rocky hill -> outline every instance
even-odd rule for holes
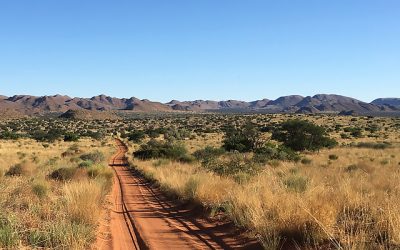
[[[370,103],[377,105],[383,105],[396,107],[400,107],[400,98],[378,98],[380,99],[376,99]]]
[[[38,115],[52,113],[64,113],[70,110],[111,111],[153,112],[189,111],[194,112],[217,111],[232,111],[255,112],[280,113],[336,113],[352,111],[359,114],[370,113],[400,111],[400,98],[381,98],[369,103],[363,102],[353,98],[337,95],[318,94],[318,95],[305,97],[297,95],[293,95],[280,97],[275,100],[264,99],[248,102],[236,100],[218,101],[207,100],[181,101],[174,100],[165,104],[144,99],[139,99],[134,97],[128,98],[117,98],[104,95],[95,96],[90,98],[82,98],[59,95],[49,96],[43,96],[17,95],[10,97],[0,96],[0,112],[4,117],[11,113],[15,116],[32,115]]]

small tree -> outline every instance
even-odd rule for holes
[[[79,135],[72,133],[66,133],[64,136],[64,141],[67,142],[74,142],[79,141],[80,138]]]
[[[260,132],[256,126],[252,123],[248,123],[242,128],[238,128],[230,127],[226,129],[225,133],[225,137],[223,141],[223,148],[228,151],[233,151],[235,150],[241,152],[249,152],[254,150],[263,144],[260,136]]]
[[[132,141],[136,143],[140,143],[145,137],[145,133],[143,131],[139,130],[135,131],[133,131],[127,135],[128,139],[131,141]]]
[[[289,120],[281,124],[280,129],[273,131],[272,139],[282,142],[285,146],[290,148],[296,151],[311,150],[313,151],[318,150],[324,147],[333,147],[338,143],[333,139],[329,138],[324,128],[316,125],[310,122],[303,120],[297,120]]]

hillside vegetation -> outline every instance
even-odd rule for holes
[[[37,142],[30,139],[21,139],[17,140],[0,141],[0,248],[10,249],[35,248],[60,249],[89,249],[96,238],[96,231],[101,215],[106,194],[110,191],[113,173],[107,167],[106,160],[112,152],[112,147],[86,139],[76,142],[63,142],[47,143]]]

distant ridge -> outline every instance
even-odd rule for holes
[[[297,95],[283,96],[273,100],[265,99],[248,102],[237,100],[218,101],[208,100],[183,101],[173,100],[167,103],[156,102],[145,99],[139,99],[134,97],[128,98],[117,98],[104,95],[100,95],[89,98],[70,97],[62,95],[44,96],[17,95],[10,97],[0,96],[0,114],[6,115],[10,113],[22,115],[38,115],[50,113],[64,113],[70,110],[109,111],[157,112],[170,112],[187,111],[196,112],[219,111],[263,112],[272,113],[330,113],[351,112],[359,114],[400,111],[400,98],[380,98],[368,103],[349,97],[331,94],[320,94],[306,97]]]

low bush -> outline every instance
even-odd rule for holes
[[[80,165],[77,165],[81,168],[88,168],[92,166],[94,164],[93,161],[89,160],[86,160],[84,161],[78,164]]]
[[[63,134],[63,133],[61,130],[57,129],[50,129],[49,131],[45,131],[41,130],[34,131],[30,134],[32,138],[39,142],[53,142],[62,138]]]
[[[362,133],[362,129],[358,127],[346,127],[345,129],[344,127],[344,132],[346,132],[350,133],[351,136],[355,138],[360,138],[364,135]]]
[[[44,181],[40,181],[32,184],[32,190],[35,195],[39,198],[43,198],[47,196],[47,194],[49,187],[48,183],[47,183]]]
[[[304,192],[307,188],[308,181],[306,177],[295,175],[291,175],[293,176],[290,176],[284,180],[284,185],[285,185],[287,189],[300,193]]]
[[[246,125],[241,128],[229,127],[225,129],[225,136],[223,142],[223,148],[227,151],[249,152],[254,150],[258,148],[262,142],[260,132],[255,125],[251,123],[247,123]]]
[[[17,164],[9,168],[5,175],[8,176],[19,176],[26,175],[28,171],[28,166],[24,164]]]
[[[307,165],[311,164],[312,162],[312,160],[308,158],[303,158],[301,161],[302,164]]]
[[[339,157],[338,156],[334,154],[330,154],[329,156],[329,160],[337,160]]]
[[[234,177],[238,175],[247,175],[252,176],[259,172],[262,168],[259,164],[253,161],[238,153],[235,153],[230,155],[228,160],[220,160],[216,159],[208,161],[204,161],[202,164],[203,167],[210,171],[222,176],[227,176]],[[244,178],[239,178],[242,179]]]
[[[74,142],[79,141],[80,137],[78,134],[70,133],[66,133],[64,136],[64,141],[67,142]]]
[[[296,151],[302,151],[306,150],[315,151],[325,147],[331,148],[337,145],[336,141],[328,136],[326,132],[325,128],[316,125],[308,121],[304,120],[289,120],[281,124],[279,128],[274,131],[271,138],[283,143],[283,145]]]
[[[361,142],[357,144],[356,147],[363,148],[380,149],[385,149],[391,147],[391,144],[389,143],[381,143],[365,142]]]
[[[86,154],[84,154],[80,156],[81,160],[86,161],[92,161],[94,163],[99,163],[105,160],[105,157],[103,153],[99,151],[94,151],[94,152]]]
[[[263,147],[256,149],[254,154],[253,159],[256,162],[262,163],[266,163],[272,160],[293,161],[298,161],[300,158],[299,154],[294,151],[293,150],[282,145],[275,145],[270,143],[266,143]]]
[[[135,143],[139,143],[144,139],[146,134],[142,131],[138,130],[137,131],[133,131],[125,136],[127,137],[129,141],[131,141]]]
[[[185,162],[189,162],[193,160],[188,154],[187,150],[184,145],[168,142],[159,142],[155,140],[150,140],[147,144],[143,144],[138,151],[134,152],[134,156],[142,160],[155,159],[163,158],[168,159]]]
[[[73,179],[74,176],[77,170],[76,168],[70,167],[62,167],[53,171],[49,176],[52,179],[60,181],[67,181]]]
[[[208,146],[203,149],[200,149],[194,152],[193,155],[196,159],[201,161],[203,160],[207,160],[219,157],[225,153],[225,150],[222,148],[217,148],[209,146]]]
[[[23,136],[14,132],[8,131],[4,131],[0,133],[0,139],[9,140],[16,140],[22,137]]]

